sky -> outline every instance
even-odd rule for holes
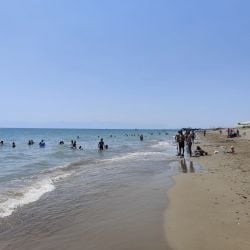
[[[141,0],[22,0],[0,1],[0,127],[49,127],[82,128],[165,128],[234,126],[238,122],[250,120],[250,1],[246,0]]]

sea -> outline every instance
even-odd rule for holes
[[[39,239],[44,235],[49,236],[63,228],[77,218],[83,218],[83,213],[87,221],[95,212],[94,220],[86,227],[90,229],[100,221],[102,211],[106,211],[105,218],[111,209],[107,207],[114,201],[113,208],[118,202],[128,209],[126,216],[136,209],[129,208],[129,201],[134,199],[138,201],[142,197],[146,196],[150,191],[157,193],[157,187],[146,190],[159,176],[164,185],[170,186],[172,182],[164,179],[178,173],[178,161],[176,157],[176,146],[173,138],[177,130],[109,129],[28,129],[0,128],[0,140],[4,141],[0,148],[0,240],[4,249],[19,249],[25,238],[27,243],[27,235],[33,235],[33,241],[39,233]],[[102,137],[108,148],[102,151],[98,150],[98,143]],[[76,141],[77,149],[72,149],[71,140]],[[38,145],[42,139],[45,143],[45,148]],[[28,140],[34,140],[34,145],[28,145]],[[130,203],[142,206],[146,198],[140,203]],[[113,212],[109,222],[116,217]],[[29,245],[24,245],[22,249],[29,249]],[[91,249],[91,244],[84,249]],[[140,140],[140,135],[143,135],[143,141]],[[15,141],[16,148],[11,146]],[[142,186],[144,191],[138,192]],[[133,217],[140,218],[140,214]],[[103,245],[99,249],[106,249]],[[92,249],[98,249],[97,244],[96,246]],[[59,144],[62,140],[65,144]],[[116,216],[122,218],[122,214]],[[117,208],[116,212],[122,210]],[[30,249],[35,248],[30,245]],[[116,225],[115,221],[112,225]],[[15,238],[14,242],[10,243]]]

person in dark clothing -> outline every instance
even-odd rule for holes
[[[182,132],[183,131],[179,131],[178,143],[179,145],[179,154],[180,156],[184,156],[185,139],[185,137]]]
[[[41,140],[39,143],[40,148],[41,147],[45,147],[45,144],[44,140]]]
[[[73,143],[72,148],[75,149],[77,148],[76,141],[73,141]]]
[[[207,155],[209,154],[205,151],[199,146],[198,145],[195,151],[195,156],[202,156]]]
[[[195,137],[195,132],[193,130],[191,134],[192,138],[192,142],[194,145]]]
[[[98,144],[98,146],[99,150],[103,150],[104,148],[104,142],[102,137],[100,141]]]
[[[192,134],[188,133],[186,136],[187,150],[191,158],[192,154]]]

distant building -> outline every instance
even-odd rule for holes
[[[237,125],[237,127],[242,128],[250,128],[250,121],[246,122],[239,122]]]

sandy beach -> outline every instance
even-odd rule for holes
[[[227,138],[225,129],[221,136],[219,131],[209,131],[205,137],[201,134],[199,135],[200,139],[194,146],[200,145],[209,155],[191,159],[200,164],[203,168],[202,172],[192,173],[182,173],[174,178],[175,184],[168,193],[169,204],[165,214],[165,228],[167,241],[173,250],[195,250],[208,249],[217,250],[221,249],[244,250],[250,249],[250,240],[249,236],[250,228],[250,154],[250,129],[242,129],[240,132],[242,136],[235,138]],[[235,154],[229,153],[231,145],[235,147]],[[214,154],[215,150],[219,153]]]

